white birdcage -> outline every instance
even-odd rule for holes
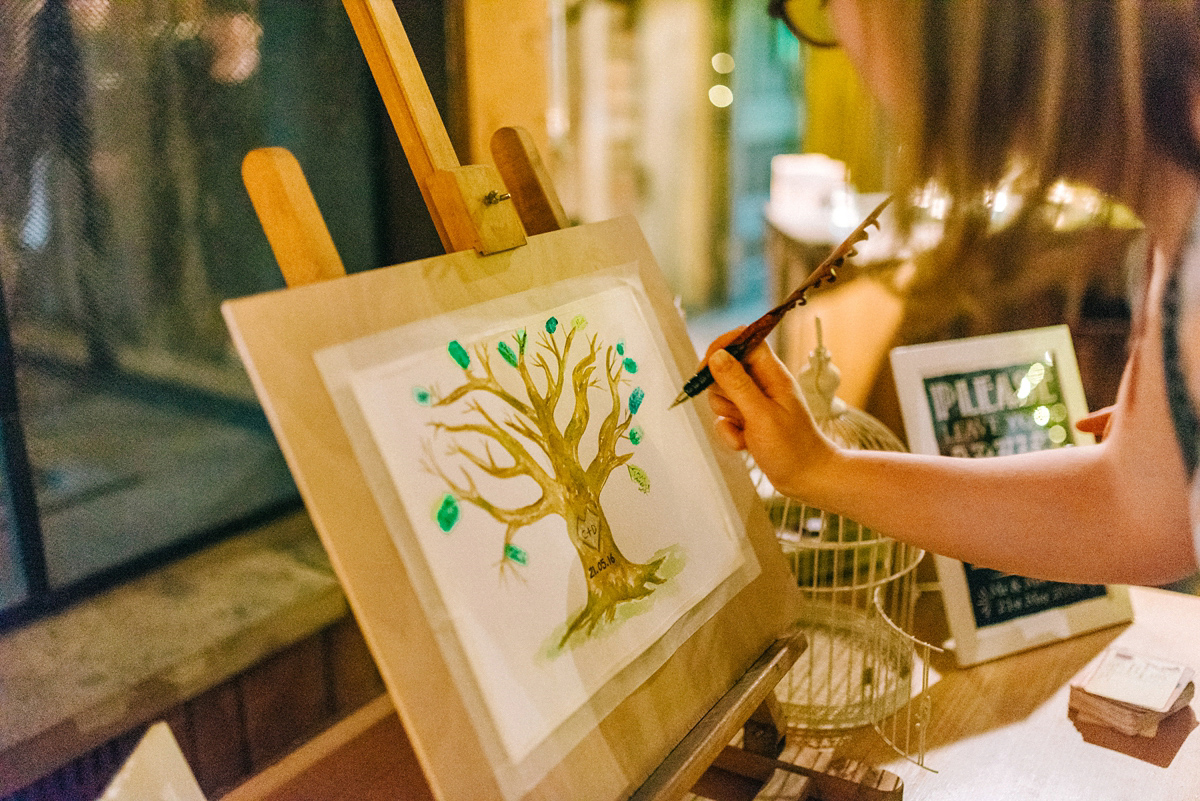
[[[931,712],[927,691],[929,678],[928,655],[934,648],[912,635],[917,594],[916,567],[924,551],[896,541],[858,523],[773,492],[763,479],[760,485],[781,544],[806,599],[801,621],[808,637],[808,648],[776,690],[791,728],[829,733],[870,725],[899,752],[923,766],[925,733]],[[822,342],[820,320],[816,321],[818,346],[797,379],[819,428],[842,448],[906,451],[900,439],[875,418],[846,404],[835,395],[841,378]]]

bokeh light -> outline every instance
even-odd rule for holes
[[[733,100],[733,95],[732,91],[729,87],[722,84],[718,84],[711,87],[708,94],[711,103],[718,108],[725,108],[732,104]]]

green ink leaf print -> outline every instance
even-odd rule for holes
[[[551,317],[546,321],[545,328],[548,333],[553,334],[556,332],[558,325],[558,321],[556,317]]]
[[[630,464],[627,466],[630,477],[635,483],[642,493],[649,493],[650,489],[650,482],[648,476],[644,470],[634,465]]]
[[[644,430],[639,426],[633,426],[629,432],[629,439],[634,446],[639,445],[644,438]]]
[[[505,558],[521,565],[527,565],[528,555],[526,551],[515,545],[508,543],[504,546],[505,554]]]
[[[619,340],[616,346],[616,350],[618,354],[624,356],[625,352],[625,344],[624,340]]]
[[[432,393],[425,387],[417,386],[413,388],[412,393],[415,402],[422,406],[429,406],[432,402]]]
[[[628,373],[633,374],[637,373],[638,369],[638,365],[632,358],[626,357],[623,361],[624,368]]]
[[[581,314],[574,317],[571,322],[572,327],[577,331],[583,330],[587,325],[587,318]]]
[[[470,357],[466,350],[458,341],[454,340],[449,343],[448,347],[448,351],[450,355],[461,368],[466,369],[470,366]]]
[[[458,501],[452,494],[446,494],[442,499],[435,516],[438,524],[442,531],[447,533],[451,531],[459,520],[460,514],[460,509]]]
[[[515,340],[518,346],[518,352],[523,355],[525,352],[527,340],[526,328],[519,328],[515,334]]]
[[[628,402],[628,406],[630,414],[636,414],[645,398],[645,393],[639,386],[631,392]]]
[[[517,357],[510,346],[505,342],[501,341],[497,346],[497,350],[507,363],[511,366],[516,367],[518,363]]]

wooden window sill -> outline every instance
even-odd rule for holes
[[[117,736],[153,720],[276,653],[321,631],[348,614],[346,600],[306,514],[300,512],[217,545],[0,637],[0,797],[7,796]]]

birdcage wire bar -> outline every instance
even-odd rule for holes
[[[896,752],[923,766],[925,736],[931,713],[928,692],[930,646],[912,635],[918,591],[914,572],[924,553],[921,549],[891,539],[853,521],[784,496],[772,495],[767,499],[767,508],[805,601],[800,621],[809,637],[809,647],[776,690],[791,727],[817,733],[833,733],[870,725]]]
[[[933,652],[942,653],[943,649],[924,642],[895,623],[895,616],[890,616],[883,607],[881,598],[876,596],[876,609],[880,619],[893,630],[887,646],[898,650],[893,654],[898,658],[903,649],[910,649],[913,668],[919,672],[909,687],[920,688],[909,702],[896,711],[890,711],[882,706],[876,710],[877,716],[872,725],[877,734],[895,751],[911,761],[936,773],[937,771],[925,765],[926,739],[932,715],[932,704],[928,690],[930,679],[930,657]],[[915,604],[919,594],[913,581],[908,591],[909,597],[905,605],[909,631],[915,614]]]

